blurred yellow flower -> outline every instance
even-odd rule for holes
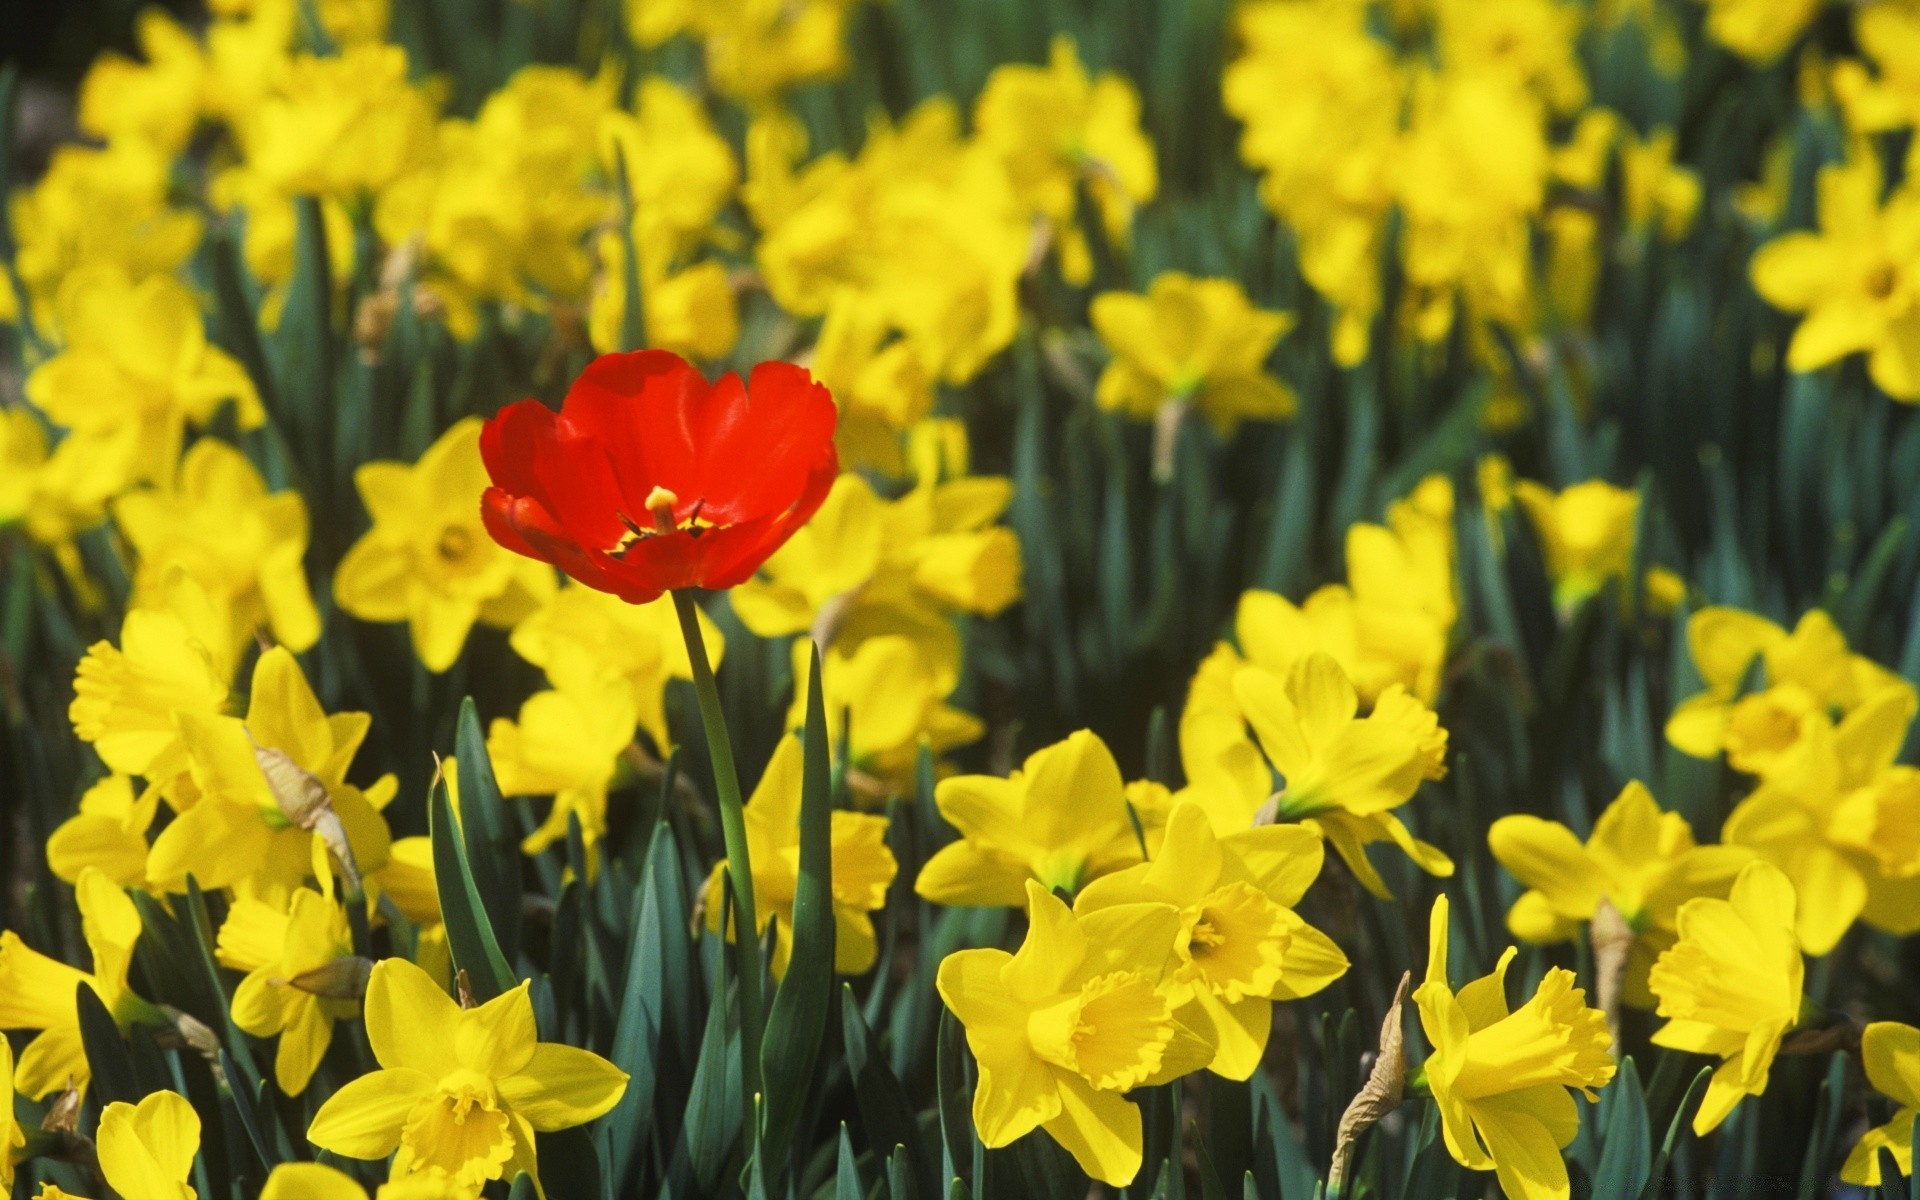
[[[1882,201],[1882,176],[1874,155],[1860,150],[1849,162],[1822,167],[1818,177],[1819,232],[1792,230],[1769,241],[1755,253],[1750,268],[1754,288],[1776,308],[1805,314],[1787,349],[1786,364],[1800,373],[1818,370],[1859,352],[1867,355],[1867,369],[1875,384],[1896,400],[1920,402],[1920,364],[1907,349],[1920,334],[1920,275],[1911,266],[1920,254],[1920,191],[1899,187]]]
[[[153,1200],[196,1200],[197,1192],[190,1183],[200,1142],[201,1120],[187,1099],[171,1090],[151,1093],[135,1104],[120,1102],[109,1103],[102,1112],[96,1137],[100,1171],[107,1182],[119,1195]]]
[[[0,1192],[11,1194],[15,1176],[14,1161],[16,1156],[25,1145],[25,1137],[15,1113],[14,1060],[11,1045],[4,1037],[0,1037]]]
[[[883,627],[870,637],[838,639],[824,657],[822,678],[828,728],[837,748],[844,729],[848,742],[843,752],[850,771],[849,782],[858,798],[871,802],[910,785],[923,738],[936,759],[949,749],[976,741],[986,731],[983,721],[946,703],[958,682],[957,664],[940,662],[936,650],[920,638]],[[792,647],[795,693],[788,717],[789,727],[799,728],[804,722],[811,653],[807,639],[797,639]]]
[[[1674,942],[1679,905],[1697,896],[1725,896],[1735,876],[1754,856],[1745,846],[1696,846],[1690,827],[1679,813],[1662,811],[1644,784],[1631,780],[1599,817],[1584,844],[1566,825],[1519,813],[1498,818],[1489,829],[1489,845],[1496,859],[1528,889],[1508,911],[1507,926],[1515,936],[1532,943],[1552,943],[1572,939],[1605,900],[1619,913],[1633,933],[1622,995],[1627,1003],[1650,1008],[1655,1002],[1645,980],[1656,957]]]
[[[347,46],[334,56],[297,55],[275,68],[267,93],[245,113],[236,115],[235,134],[249,168],[259,173],[274,190],[288,194],[356,198],[368,196],[400,176],[409,164],[422,159],[432,142],[435,105],[429,94],[409,81],[407,55],[399,45],[363,44]]]
[[[1492,973],[1454,991],[1448,981],[1449,907],[1445,894],[1437,898],[1430,917],[1429,959],[1425,981],[1414,992],[1422,1027],[1434,1050],[1421,1069],[1440,1115],[1445,1144],[1456,1161],[1472,1170],[1494,1170],[1508,1200],[1546,1200],[1569,1195],[1568,1173],[1561,1151],[1578,1134],[1581,1118],[1570,1089],[1581,1091],[1590,1102],[1616,1072],[1604,1014],[1588,1005],[1570,970],[1550,967],[1531,998],[1517,1010],[1509,1010],[1505,974],[1517,951],[1509,946]]]
[[[145,141],[167,155],[177,154],[189,139],[201,115],[206,64],[199,42],[164,10],[150,6],[137,13],[133,28],[144,62],[137,62],[109,48],[94,60],[80,85],[78,117],[82,129],[107,141]]]
[[[753,866],[756,917],[763,937],[768,923],[775,923],[775,940],[770,968],[776,980],[785,976],[792,952],[793,908],[798,879],[803,752],[799,737],[783,736],[744,810],[750,858]],[[850,976],[872,969],[878,952],[871,914],[883,907],[898,865],[887,843],[888,817],[837,810],[831,814],[832,875],[831,884],[835,936],[834,971]],[[716,865],[707,882],[703,899],[708,929],[719,933],[726,906],[721,863]],[[737,935],[737,929],[728,928],[729,941]]]
[[[1274,344],[1294,324],[1291,314],[1253,308],[1238,282],[1229,279],[1197,278],[1171,271],[1156,276],[1146,293],[1106,292],[1093,298],[1090,321],[1115,357],[1100,376],[1095,395],[1102,406],[1138,418],[1152,418],[1168,405],[1194,406],[1228,437],[1243,418],[1276,420],[1292,416],[1298,404],[1293,391],[1265,368]]]
[[[394,1155],[390,1172],[396,1180],[439,1170],[467,1189],[523,1171],[538,1180],[534,1134],[578,1126],[611,1110],[626,1089],[627,1076],[598,1055],[568,1045],[539,1041],[526,982],[476,1008],[461,1009],[424,971],[402,959],[384,959],[373,967],[365,1002],[366,1033],[380,1068],[341,1086],[319,1107],[306,1134],[315,1145],[348,1158],[379,1159]]]
[[[1023,884],[1030,926],[1017,954],[995,949],[960,950],[942,960],[936,987],[961,1024],[981,1069],[972,1107],[974,1125],[987,1148],[1000,1148],[1042,1127],[1095,1179],[1118,1188],[1132,1181],[1141,1164],[1143,1130],[1139,1108],[1123,1097],[1131,1089],[1165,1082],[1205,1065],[1213,1048],[1178,1022],[1162,981],[1182,919],[1173,904],[1129,903],[1079,915],[1050,894],[1039,879]]]
[[[1095,733],[1083,730],[1031,754],[1020,769],[1007,779],[981,775],[954,776],[937,784],[934,798],[942,816],[960,832],[961,839],[941,848],[925,863],[914,885],[919,896],[938,904],[1018,906],[1025,901],[1028,881],[1073,893],[1094,879],[1142,861],[1142,849],[1129,812],[1121,772],[1108,747]]]
[[[26,396],[54,423],[68,428],[76,450],[85,447],[94,468],[115,483],[101,485],[112,491],[138,480],[171,481],[186,425],[204,426],[230,401],[241,429],[258,428],[265,416],[251,379],[238,361],[208,343],[198,303],[183,284],[168,276],[153,275],[136,284],[115,268],[102,267],[68,275],[59,292],[60,323],[66,347],[34,369],[26,381]]]
[[[1578,111],[1587,103],[1588,89],[1577,53],[1583,13],[1574,6],[1554,0],[1435,0],[1440,55],[1448,70],[1458,74],[1500,74],[1532,91],[1556,114],[1566,115]]]
[[[976,101],[973,120],[979,139],[1003,160],[1022,204],[1049,222],[1066,282],[1083,286],[1091,277],[1092,259],[1084,234],[1074,217],[1082,184],[1099,213],[1107,240],[1123,247],[1129,242],[1134,208],[1152,199],[1159,185],[1153,144],[1140,129],[1140,101],[1132,82],[1112,71],[1089,77],[1071,36],[1055,36],[1045,68],[1013,62],[994,67]]]
[[[1599,479],[1582,482],[1557,492],[1529,479],[1515,482],[1514,493],[1534,525],[1554,588],[1554,605],[1565,614],[1629,570],[1636,538],[1640,499],[1637,490],[1616,487]]]
[[[227,612],[226,623],[236,644],[221,650],[230,657],[261,628],[295,652],[307,651],[320,637],[320,620],[309,591],[303,561],[308,545],[308,514],[303,496],[292,490],[269,493],[260,474],[241,451],[215,438],[197,440],[180,462],[172,489],[135,491],[122,495],[112,506],[117,525],[139,556],[134,603],[141,606],[164,587],[171,571],[184,570]]]
[[[567,836],[570,818],[578,820],[584,841],[592,848],[607,830],[607,793],[619,766],[621,753],[631,744],[637,717],[630,696],[619,681],[603,680],[597,686],[586,680],[535,694],[522,704],[516,721],[495,719],[486,738],[502,793],[508,795],[553,795],[554,801],[544,821],[523,840],[523,851],[534,855]]]
[[[1754,862],[1741,871],[1727,899],[1695,898],[1678,911],[1678,942],[1661,955],[1651,971],[1650,985],[1668,1022],[1652,1035],[1655,1046],[1721,1058],[1691,1126],[1701,1136],[1717,1128],[1743,1096],[1761,1094],[1767,1085],[1770,1066],[1785,1034],[1802,1020],[1804,963],[1795,932],[1795,892],[1787,877],[1767,862]]]
[[[1891,1120],[1866,1131],[1850,1151],[1839,1173],[1843,1181],[1871,1188],[1882,1186],[1883,1176],[1880,1161],[1881,1152],[1890,1153],[1899,1171],[1910,1178],[1913,1173],[1912,1148],[1916,1116],[1920,1114],[1920,1028],[1883,1020],[1869,1024],[1862,1035],[1860,1058],[1869,1082],[1876,1091],[1894,1101],[1898,1108]]]
[[[484,529],[477,499],[489,482],[479,451],[480,420],[466,417],[444,432],[413,465],[396,462],[366,462],[355,471],[355,484],[374,524],[344,555],[332,581],[335,599],[347,613],[368,621],[408,621],[416,654],[431,671],[442,672],[453,666],[475,622],[508,628],[530,614],[556,590],[555,573],[545,565],[502,549]]]
[[[1759,68],[1770,65],[1784,55],[1816,17],[1825,0],[1704,0],[1707,9],[1705,29],[1713,39]]]
[[[587,694],[603,681],[625,684],[640,727],[652,737],[656,751],[663,755],[674,745],[667,726],[664,705],[665,691],[670,679],[692,680],[692,671],[671,600],[664,597],[646,605],[632,605],[611,594],[570,583],[554,592],[537,610],[514,627],[509,640],[513,649],[525,660],[543,668],[554,688]],[[717,671],[725,655],[725,638],[702,609],[697,616],[710,663]]]
[[[1205,811],[1186,802],[1174,807],[1154,859],[1093,880],[1077,896],[1074,908],[1083,914],[1137,902],[1171,903],[1181,911],[1165,988],[1180,1020],[1218,1048],[1209,1069],[1229,1079],[1248,1079],[1259,1065],[1269,1038],[1273,1001],[1313,995],[1347,970],[1347,958],[1331,940],[1292,911],[1320,870],[1324,852],[1319,836],[1300,826],[1270,825],[1217,836]]]
[[[38,1031],[14,1064],[13,1085],[29,1099],[39,1099],[70,1084],[84,1091],[92,1077],[79,1028],[77,988],[90,987],[123,1031],[135,1023],[159,1026],[165,1022],[157,1009],[130,989],[127,978],[142,925],[136,906],[123,890],[99,870],[84,869],[75,888],[84,937],[92,953],[92,971],[87,973],[27,947],[12,930],[0,931],[0,1029]]]

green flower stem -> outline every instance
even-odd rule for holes
[[[699,627],[698,606],[689,591],[677,590],[671,592],[685,642],[714,774],[734,908],[734,944],[737,955],[742,1034],[742,1076],[750,1110],[761,1091],[761,1049],[763,1022],[761,945],[758,938],[753,879],[744,820],[743,803],[728,729],[714,676]]]

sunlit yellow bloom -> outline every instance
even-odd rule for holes
[[[1912,688],[1890,688],[1881,691],[1835,725],[1822,713],[1809,713],[1801,718],[1801,749],[1792,766],[1771,774],[1731,812],[1721,833],[1725,842],[1749,846],[1784,872],[1797,892],[1797,935],[1807,954],[1821,955],[1830,951],[1859,916],[1904,933],[1920,928],[1920,916],[1911,903],[1920,896],[1920,803],[1907,767],[1890,771],[1916,712]]]
[[[0,526],[19,524],[29,538],[56,551],[70,575],[78,573],[79,560],[72,539],[104,518],[105,502],[118,487],[117,472],[100,470],[87,443],[77,442],[64,452],[50,445],[45,421],[24,405],[0,409]]]
[[[711,259],[666,276],[647,268],[641,278],[646,345],[650,348],[665,349],[694,360],[711,361],[724,358],[733,350],[740,332],[737,297],[726,267]],[[622,347],[625,312],[624,251],[619,237],[607,233],[600,240],[603,271],[589,313],[589,335],[594,348],[603,352],[616,352]]]
[[[1854,38],[1864,58],[1872,63],[1877,73],[1869,75],[1864,62],[1846,58],[1834,64],[1830,81],[1834,97],[1842,109],[1849,129],[1859,133],[1879,133],[1911,126],[1920,115],[1920,72],[1915,52],[1920,46],[1920,12],[1905,4],[1875,4],[1854,10]]]
[[[807,82],[835,78],[845,71],[844,25],[851,0],[627,0],[624,5],[631,34],[640,45],[653,48],[684,32],[702,40],[714,88],[754,107],[768,107],[784,90]]]
[[[91,1076],[79,1029],[77,988],[83,984],[92,989],[123,1031],[135,1022],[157,1026],[164,1023],[157,1009],[129,989],[127,978],[142,921],[133,902],[118,885],[97,870],[83,871],[75,888],[85,937],[93,956],[93,971],[84,972],[29,948],[10,930],[0,932],[0,1029],[39,1030],[14,1066],[14,1086],[32,1100],[72,1084],[84,1090]]]
[[[365,791],[346,782],[346,774],[372,721],[367,713],[325,713],[293,656],[282,646],[262,653],[254,669],[247,718],[183,712],[176,717],[200,799],[166,827],[153,844],[147,867],[152,884],[171,892],[183,891],[189,873],[205,888],[239,887],[257,898],[282,901],[311,872],[313,837],[322,836],[347,877],[376,873],[386,862],[390,837],[380,811],[398,788],[393,775],[383,776]]]
[[[1883,690],[1912,687],[1862,656],[1850,653],[1844,636],[1822,609],[1804,612],[1791,633],[1759,615],[1730,607],[1717,606],[1700,609],[1688,621],[1688,643],[1693,662],[1707,689],[1678,704],[1665,727],[1668,740],[1677,748],[1694,757],[1713,758],[1724,750],[1735,769],[1764,776],[1791,765],[1800,751],[1801,719],[1809,713],[1842,716]],[[1761,687],[1741,695],[1756,662],[1762,670]]]
[[[1509,1010],[1505,977],[1516,950],[1509,946],[1492,972],[1455,992],[1448,981],[1448,901],[1442,894],[1431,912],[1427,978],[1414,992],[1424,1033],[1434,1049],[1422,1069],[1440,1116],[1445,1142],[1453,1159],[1472,1170],[1495,1171],[1503,1193],[1510,1200],[1564,1200],[1572,1193],[1562,1151],[1576,1136],[1581,1120],[1570,1089],[1580,1090],[1590,1102],[1616,1072],[1605,1015],[1588,1005],[1570,970],[1550,967],[1531,998],[1517,1010]]]
[[[122,1196],[156,1200],[196,1200],[197,1192],[189,1182],[200,1143],[201,1123],[189,1100],[169,1090],[148,1094],[136,1104],[113,1102],[102,1111],[96,1140],[101,1174],[109,1185]]]
[[[1794,371],[1815,371],[1856,353],[1867,354],[1867,370],[1878,387],[1897,400],[1920,402],[1920,361],[1911,348],[1920,331],[1920,274],[1912,267],[1920,253],[1920,192],[1904,186],[1882,200],[1882,176],[1874,155],[1859,151],[1849,162],[1822,167],[1818,177],[1819,232],[1796,230],[1774,238],[1756,251],[1749,270],[1756,290],[1774,307],[1805,314],[1788,347],[1785,364]]]
[[[8,202],[17,244],[16,267],[27,290],[31,314],[43,334],[59,333],[62,319],[55,300],[64,281],[85,266],[119,271],[135,283],[176,270],[193,254],[201,239],[202,221],[191,208],[173,206],[170,197],[171,156],[145,142],[124,140],[99,148],[68,144],[54,150],[44,175],[33,187],[15,192]],[[14,320],[15,298],[11,286],[0,286],[0,319]]]
[[[957,682],[957,673],[918,637],[884,629],[868,637],[837,640],[824,657],[822,679],[828,729],[837,746],[843,729],[847,731],[846,761],[857,774],[856,790],[888,792],[910,784],[923,737],[936,758],[947,750],[976,741],[985,731],[983,721],[946,703]],[[789,713],[789,725],[796,728],[804,722],[811,653],[807,639],[797,639],[793,647],[795,698]]]
[[[1028,880],[1072,893],[1098,877],[1141,862],[1141,846],[1128,812],[1123,779],[1110,751],[1096,734],[1083,730],[1033,753],[1009,779],[968,774],[940,781],[934,796],[941,813],[962,837],[937,851],[922,869],[914,885],[921,897],[940,904],[1017,906],[1024,902]]]
[[[509,642],[521,657],[543,668],[550,682],[562,691],[589,691],[604,681],[620,681],[629,689],[639,725],[650,734],[662,755],[673,745],[666,722],[663,698],[669,679],[691,680],[691,668],[671,600],[665,597],[646,605],[632,605],[609,593],[570,584],[554,592],[541,607],[514,627]],[[717,670],[725,654],[724,636],[702,609],[698,617],[710,664]]]
[[[1167,404],[1192,404],[1219,428],[1223,436],[1230,435],[1242,418],[1273,420],[1291,417],[1298,403],[1293,391],[1265,368],[1274,344],[1294,323],[1290,314],[1254,308],[1237,282],[1229,279],[1195,278],[1176,271],[1157,275],[1145,294],[1106,291],[1093,299],[1090,320],[1115,357],[1099,378],[1095,396],[1103,406],[1137,418],[1151,418]]]
[[[1515,936],[1533,943],[1553,943],[1575,937],[1581,925],[1591,920],[1603,899],[1614,907],[1633,932],[1624,987],[1625,1001],[1646,1008],[1655,1003],[1645,981],[1654,959],[1674,942],[1678,906],[1696,896],[1724,896],[1740,869],[1753,858],[1750,849],[1734,846],[1696,846],[1690,827],[1679,813],[1663,812],[1643,783],[1631,780],[1601,814],[1585,843],[1563,824],[1528,815],[1509,815],[1496,820],[1489,831],[1489,844],[1496,859],[1528,889],[1508,912],[1507,926]]]
[[[495,719],[488,733],[488,748],[504,795],[554,795],[546,820],[523,840],[523,849],[531,855],[566,837],[570,818],[579,822],[583,839],[592,847],[607,830],[607,792],[619,766],[621,753],[631,744],[637,717],[626,689],[616,680],[599,683],[583,682],[535,694],[522,704],[517,721]]]
[[[138,888],[146,885],[147,831],[156,815],[160,797],[158,789],[149,788],[137,796],[127,775],[113,774],[90,786],[80,799],[77,813],[58,826],[46,841],[47,864],[57,877],[75,884],[84,870],[92,866],[121,887]]]
[[[185,569],[228,613],[230,632],[237,641],[250,641],[256,629],[267,628],[278,642],[299,653],[311,647],[320,635],[320,621],[309,592],[303,561],[309,539],[305,500],[293,489],[269,494],[263,478],[241,451],[219,440],[204,437],[192,446],[181,461],[172,490],[139,490],[120,497],[113,506],[116,522],[139,556],[134,604],[146,604],[164,585],[170,570]]]
[[[333,1167],[318,1163],[290,1162],[274,1167],[260,1193],[259,1200],[472,1200],[478,1193],[474,1188],[457,1182],[445,1174],[428,1171],[380,1184],[371,1196],[352,1177]]]
[[[90,744],[113,771],[142,777],[183,807],[193,798],[180,787],[189,768],[178,719],[184,715],[216,716],[226,711],[231,660],[228,631],[194,583],[182,579],[169,596],[175,601],[164,608],[132,609],[123,620],[119,647],[105,641],[93,644],[77,667],[69,716],[77,736]]]
[[[554,573],[547,565],[506,552],[485,532],[477,498],[489,483],[479,452],[480,420],[467,417],[450,428],[412,465],[396,462],[369,462],[355,470],[355,484],[374,524],[346,553],[334,575],[334,597],[344,610],[366,621],[408,621],[416,653],[431,671],[446,671],[458,657],[475,622],[508,628],[527,616],[556,590]]]
[[[165,154],[178,154],[192,133],[201,113],[206,63],[198,41],[161,8],[150,7],[138,12],[134,29],[144,62],[137,62],[109,48],[93,62],[80,86],[78,120],[83,129],[107,141],[146,141]]]
[[[1895,1022],[1877,1022],[1867,1025],[1861,1041],[1861,1060],[1869,1082],[1876,1091],[1894,1101],[1898,1108],[1891,1120],[1868,1130],[1853,1147],[1839,1173],[1844,1181],[1868,1187],[1880,1187],[1883,1177],[1879,1158],[1882,1151],[1890,1152],[1899,1171],[1910,1178],[1913,1174],[1912,1145],[1916,1116],[1920,1114],[1920,1029]]]
[[[1159,1084],[1205,1065],[1213,1049],[1179,1023],[1162,982],[1182,921],[1173,904],[1129,903],[1077,915],[1035,879],[1023,885],[1030,927],[1017,955],[994,949],[962,950],[947,956],[940,965],[937,990],[963,1026],[980,1071],[972,1108],[974,1124],[987,1147],[1000,1148],[1042,1127],[1094,1178],[1117,1187],[1136,1176],[1143,1156],[1140,1109],[1123,1097],[1132,1088]]]
[[[1273,803],[1277,821],[1301,821],[1325,837],[1365,887],[1383,897],[1389,894],[1382,879],[1367,860],[1365,845],[1390,839],[1431,874],[1451,875],[1453,863],[1435,847],[1415,839],[1392,811],[1409,801],[1423,780],[1443,775],[1446,735],[1433,712],[1395,685],[1383,692],[1372,713],[1359,718],[1357,693],[1335,660],[1318,652],[1302,656],[1283,677],[1256,667],[1242,667],[1232,676],[1232,692],[1272,766],[1237,754],[1226,768],[1237,777],[1227,782],[1197,778],[1190,797],[1207,808],[1217,830],[1228,832],[1250,825],[1260,808]]]
[[[1704,0],[1707,8],[1705,28],[1712,38],[1756,66],[1766,66],[1777,60],[1796,42],[1818,13],[1825,0]]]
[[[103,268],[71,274],[59,291],[59,309],[66,348],[34,369],[26,383],[26,396],[54,422],[71,430],[68,440],[87,447],[98,470],[112,473],[119,487],[140,479],[170,480],[187,424],[204,425],[231,401],[240,427],[250,429],[262,425],[265,415],[251,380],[239,362],[207,342],[199,306],[184,285],[171,277],[155,275],[135,284],[115,268]]]
[[[1140,128],[1140,100],[1130,80],[1112,71],[1090,78],[1069,35],[1055,36],[1046,68],[1013,62],[997,66],[988,77],[975,105],[974,122],[979,139],[1003,159],[1022,203],[1050,221],[1060,256],[1062,275],[1069,283],[1084,285],[1091,276],[1092,260],[1084,235],[1074,219],[1080,185],[1099,211],[1107,240],[1124,245],[1129,241],[1133,209],[1154,197],[1158,181],[1153,145]]]
[[[1175,806],[1153,860],[1095,879],[1076,897],[1075,909],[1084,914],[1132,902],[1171,903],[1180,909],[1181,920],[1166,981],[1166,991],[1181,1021],[1218,1047],[1209,1069],[1231,1079],[1249,1079],[1264,1053],[1270,1031],[1273,1001],[1298,998],[1318,991],[1347,970],[1347,958],[1326,935],[1306,923],[1292,909],[1318,874],[1325,853],[1319,836],[1299,826],[1269,825],[1217,837],[1205,812],[1188,802]]]
[[[750,858],[753,865],[755,909],[762,937],[769,922],[775,923],[776,933],[771,969],[776,979],[784,976],[792,953],[793,908],[800,867],[800,811],[804,751],[798,737],[784,736],[744,809]],[[872,968],[878,951],[871,915],[882,907],[898,867],[886,842],[888,817],[837,810],[831,814],[832,875],[831,884],[835,940],[834,971],[843,974],[861,974]],[[721,864],[717,864],[707,882],[704,903],[708,928],[718,933],[726,906]]]
[[[1534,525],[1554,588],[1555,605],[1564,613],[1629,571],[1636,536],[1640,499],[1637,490],[1616,487],[1601,480],[1588,480],[1556,492],[1532,480],[1519,480],[1513,490]]]
[[[1743,1096],[1760,1094],[1766,1088],[1770,1066],[1784,1035],[1802,1019],[1804,963],[1795,932],[1795,892],[1787,877],[1767,862],[1754,862],[1741,871],[1727,899],[1693,898],[1678,913],[1678,942],[1655,962],[1649,981],[1667,1023],[1652,1036],[1656,1046],[1722,1058],[1691,1125],[1701,1136],[1717,1127]]]
[[[321,876],[322,891],[298,887],[287,906],[246,897],[236,900],[219,930],[217,956],[222,966],[246,973],[232,1000],[232,1020],[244,1031],[261,1039],[280,1035],[275,1062],[275,1078],[283,1094],[296,1095],[303,1092],[331,1042],[334,1022],[356,1016],[365,962],[354,958],[346,913],[333,898],[331,872]]]
[[[1624,214],[1629,225],[1640,231],[1657,226],[1663,238],[1676,241],[1690,229],[1700,206],[1702,189],[1698,173],[1674,164],[1676,134],[1670,127],[1652,131],[1645,139],[1626,138],[1620,144],[1621,183]]]
[[[1557,114],[1573,113],[1586,104],[1588,91],[1577,53],[1582,13],[1576,7],[1553,0],[1439,0],[1433,6],[1437,14],[1439,49],[1447,69],[1457,73],[1499,73],[1533,91]]]
[[[359,44],[330,56],[298,55],[276,68],[267,94],[238,119],[234,131],[249,164],[279,193],[351,197],[366,196],[398,177],[408,164],[422,158],[432,138],[434,106],[426,92],[409,82],[406,52],[397,45]]]
[[[598,1055],[563,1044],[539,1042],[526,983],[474,1009],[462,1010],[424,971],[402,959],[385,959],[374,966],[365,999],[365,1030],[380,1068],[337,1089],[316,1114],[306,1136],[316,1145],[349,1158],[380,1159],[393,1154],[392,1173],[397,1180],[438,1168],[467,1188],[523,1171],[537,1179],[534,1134],[582,1125],[611,1109],[625,1091],[627,1076]]]

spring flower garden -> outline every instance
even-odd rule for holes
[[[30,74],[0,67],[0,1194],[10,1200],[1593,1200],[1920,1196],[1920,2],[1892,0],[214,0],[103,17],[61,130],[28,146]]]

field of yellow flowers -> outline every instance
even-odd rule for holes
[[[79,80],[71,137],[25,152],[20,62],[0,76],[0,1200],[1629,1200],[1920,1196],[1920,0],[214,0],[181,16],[148,8]]]

